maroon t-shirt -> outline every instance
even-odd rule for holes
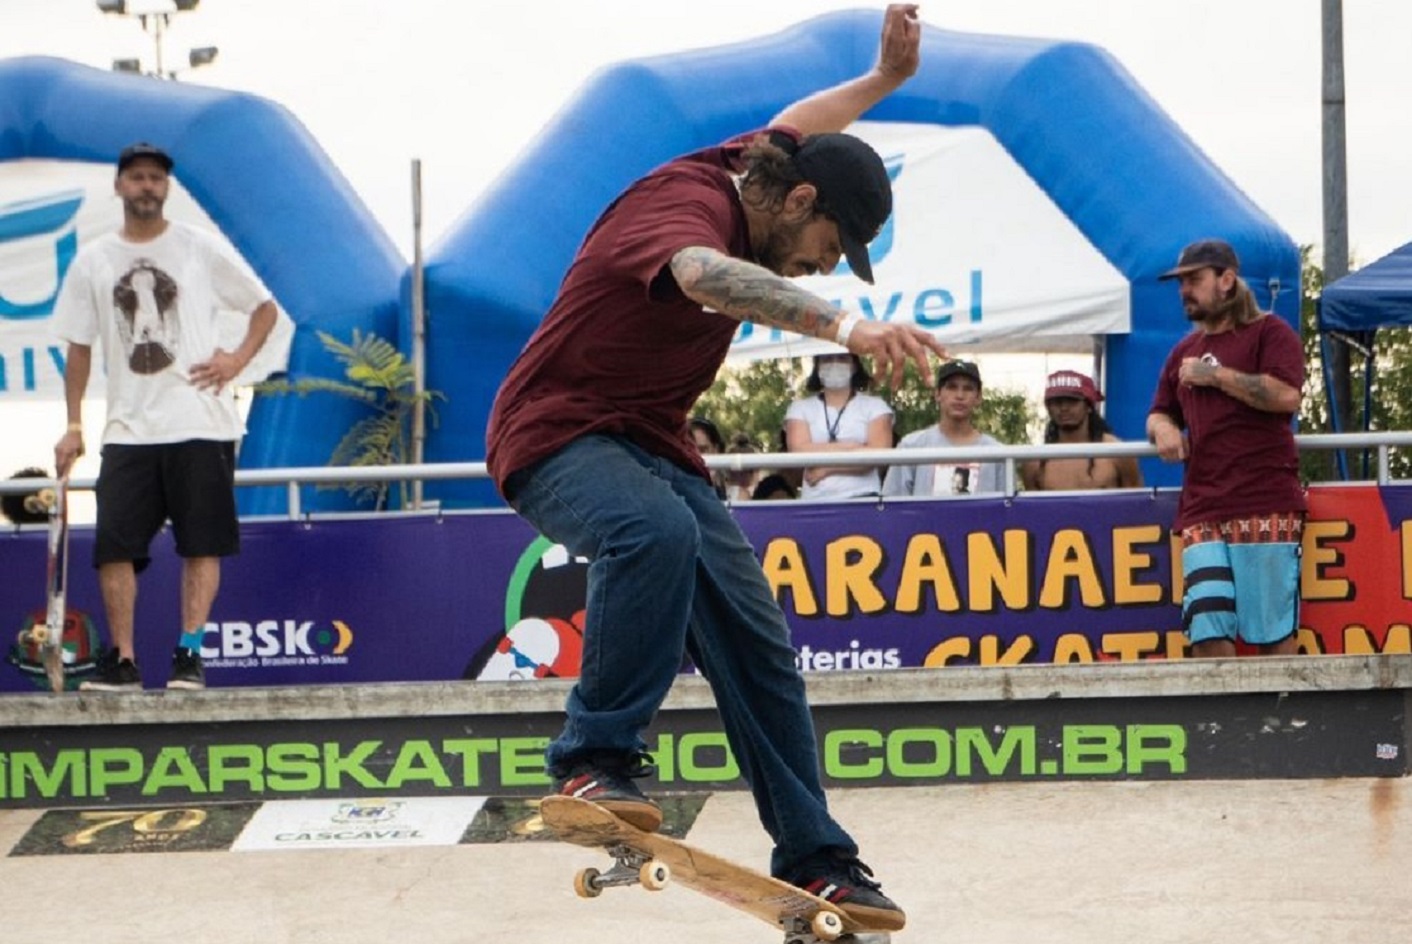
[[[589,433],[625,435],[644,450],[708,476],[687,429],[688,414],[698,397],[712,384],[740,321],[705,309],[682,294],[667,266],[682,248],[701,245],[753,262],[745,217],[731,174],[746,143],[759,132],[671,161],[630,186],[597,220],[579,250],[548,313],[511,368],[495,399],[487,429],[488,470],[503,493],[506,477]]]
[[[1194,357],[1247,374],[1267,374],[1295,388],[1302,389],[1305,375],[1303,349],[1298,335],[1283,319],[1268,315],[1248,325],[1212,335],[1198,329],[1175,345],[1160,374],[1150,412],[1165,414],[1188,433],[1189,451],[1175,525],[1178,530],[1193,524],[1269,513],[1306,510],[1306,501],[1298,475],[1298,456],[1291,425],[1292,414],[1257,410],[1212,387],[1186,386],[1177,379],[1183,358]]]

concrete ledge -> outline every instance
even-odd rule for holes
[[[1278,692],[1412,690],[1412,655],[1368,655],[1173,661],[898,670],[886,672],[814,673],[807,676],[811,703],[816,706],[892,703],[938,703],[1189,696]],[[560,714],[571,680],[533,682],[465,682],[401,683],[337,686],[211,689],[203,692],[78,693],[59,696],[43,694],[0,696],[0,728],[17,728],[180,723],[213,723],[434,716]],[[715,702],[704,679],[685,676],[678,680],[663,710],[711,709]]]

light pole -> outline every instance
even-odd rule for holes
[[[175,80],[179,72],[187,69],[165,70],[163,56],[163,35],[170,25],[173,15],[194,10],[201,0],[163,0],[159,3],[131,3],[127,0],[94,0],[101,13],[138,19],[144,31],[154,36],[155,68],[146,74],[153,77]],[[188,54],[188,68],[195,68],[212,63],[218,55],[218,48],[214,46],[192,48]],[[113,71],[142,73],[141,60],[132,58],[113,59]]]

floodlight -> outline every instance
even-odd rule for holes
[[[126,0],[96,0],[96,6],[103,14],[114,14],[125,15],[127,11],[127,5]]]
[[[218,47],[212,46],[198,47],[189,50],[189,63],[192,68],[208,65],[215,61],[219,52]]]
[[[113,71],[128,73],[141,73],[141,63],[139,59],[135,58],[124,58],[112,60],[112,67]]]

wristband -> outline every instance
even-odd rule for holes
[[[67,426],[67,432],[77,432],[81,433],[83,430],[83,424],[79,422],[70,422]]]
[[[863,320],[862,316],[854,312],[849,312],[838,324],[837,331],[835,340],[837,344],[846,347],[853,331],[857,324]]]

